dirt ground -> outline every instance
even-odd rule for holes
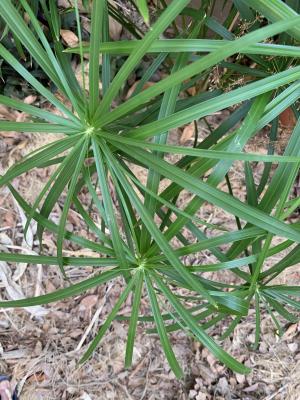
[[[77,362],[113,305],[122,287],[122,281],[100,287],[83,295],[44,307],[35,307],[24,310],[0,310],[0,374],[10,375],[20,394],[20,400],[80,399],[173,400],[218,400],[240,399],[245,400],[299,400],[300,382],[300,324],[286,324],[286,334],[281,338],[277,337],[270,315],[263,314],[262,331],[262,340],[258,351],[250,350],[254,340],[254,313],[250,314],[239,326],[231,337],[224,342],[224,347],[253,370],[248,376],[232,373],[213,358],[206,349],[181,333],[172,334],[171,338],[175,352],[185,371],[185,379],[181,381],[176,380],[163,355],[156,335],[147,336],[143,325],[139,325],[134,353],[134,364],[131,370],[124,370],[124,354],[128,324],[116,321],[91,360],[79,369]],[[22,264],[16,266],[0,262],[0,299],[9,298],[14,299],[47,293],[61,287],[65,284],[57,268]],[[26,242],[22,236],[25,219],[22,211],[13,200],[6,188],[0,191],[0,250],[11,252],[18,250],[32,254],[38,253],[38,244],[35,238],[36,225],[32,223]],[[37,147],[45,138],[38,135],[33,136],[10,133],[0,133],[0,174],[12,163],[19,159],[30,149]],[[41,188],[50,173],[49,169],[35,171],[15,181],[15,185],[29,201],[37,190]],[[209,216],[211,224],[221,222],[230,227],[233,222],[225,214],[209,206],[202,211],[202,217]],[[234,193],[243,198],[243,177],[241,166],[237,163],[232,173]],[[74,282],[87,277],[93,272],[93,268],[80,268],[68,267],[67,272]],[[84,233],[84,225],[79,215],[72,210],[68,222],[68,229]],[[280,281],[300,283],[299,265],[282,276]],[[55,238],[47,232],[44,237],[45,251],[49,254],[55,254]],[[216,336],[224,331],[224,326],[218,325],[209,333]],[[61,208],[59,204],[52,215],[54,220],[59,218]],[[70,247],[65,254],[78,255],[78,248]],[[130,308],[130,297],[121,311],[125,314]],[[174,132],[171,139],[176,142],[182,133]],[[210,254],[206,252],[200,257],[209,258]],[[6,114],[2,108],[2,117],[7,118]],[[222,120],[226,113],[217,117]],[[217,124],[219,120],[213,119],[212,123]],[[200,130],[205,134],[205,125]],[[16,114],[10,118],[22,117]],[[257,176],[261,172],[258,165]]]

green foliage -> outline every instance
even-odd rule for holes
[[[146,23],[149,23],[149,11],[148,9],[147,0],[134,0],[138,8]]]
[[[37,93],[59,111],[58,115],[1,94],[0,103],[28,114],[31,120],[24,122],[0,121],[1,131],[57,133],[65,136],[29,155],[9,169],[0,180],[0,187],[7,186],[29,219],[24,234],[33,218],[37,223],[37,231],[41,246],[45,229],[52,232],[57,238],[57,256],[0,253],[0,260],[12,263],[24,262],[58,266],[66,277],[65,266],[94,266],[97,272],[93,277],[46,295],[17,301],[0,301],[0,307],[22,307],[49,303],[75,295],[117,278],[124,281],[124,290],[80,362],[88,359],[119,312],[128,296],[132,293],[132,313],[124,318],[130,321],[124,365],[130,368],[136,331],[140,321],[151,323],[150,333],[157,333],[168,362],[178,379],[183,375],[172,348],[169,333],[180,329],[201,342],[222,362],[238,373],[246,373],[250,370],[225,352],[208,331],[212,326],[230,321],[229,327],[218,341],[230,334],[253,307],[256,314],[256,347],[259,343],[261,307],[266,307],[271,314],[277,329],[280,325],[279,317],[294,321],[293,309],[299,311],[300,288],[273,284],[273,280],[288,268],[300,262],[300,224],[290,222],[289,217],[299,205],[299,199],[289,199],[300,165],[300,121],[295,125],[283,154],[277,154],[271,145],[267,154],[252,154],[244,151],[246,144],[264,127],[271,123],[271,139],[278,135],[278,116],[290,106],[298,120],[297,102],[300,94],[299,37],[300,15],[282,1],[235,1],[223,26],[213,18],[210,0],[201,10],[187,8],[190,0],[172,1],[168,7],[164,1],[158,2],[156,20],[144,36],[125,16],[105,1],[92,1],[90,44],[83,44],[77,0],[73,7],[80,47],[65,50],[59,40],[62,15],[53,2],[21,0],[17,5],[11,0],[0,2],[0,14],[7,33],[14,32],[13,44],[27,52],[60,94],[59,98],[10,51],[6,40],[0,46],[0,55],[4,65],[14,69]],[[232,106],[236,110],[204,139],[195,141],[194,147],[167,145],[169,131]],[[45,168],[51,165],[57,167],[32,206],[28,204],[13,186],[13,180],[34,168]],[[216,226],[198,217],[206,202],[227,212],[237,223],[237,229],[229,232],[221,225]],[[242,201],[232,194],[229,174],[237,159],[244,163],[247,198]],[[71,207],[75,208],[96,239],[91,240],[67,230],[67,219]],[[72,69],[71,57],[78,53],[82,61],[84,53],[89,53],[88,86],[80,86]],[[109,42],[109,13],[139,40]],[[126,82],[146,58],[152,62],[132,95],[126,100]],[[64,257],[65,239],[96,253],[95,257]],[[216,259],[216,263],[191,265],[186,256],[197,255],[208,250]],[[98,226],[79,195],[83,189],[88,192],[101,222]],[[225,270],[232,274],[233,284],[205,278],[204,273]],[[219,87],[205,91],[216,67],[224,68]],[[63,194],[65,198],[61,217],[57,224],[51,221],[51,212]],[[165,78],[143,91],[143,86],[158,69],[168,73]],[[262,162],[266,166],[258,183],[253,177],[253,162]],[[40,7],[49,25],[51,41],[36,16]],[[246,28],[232,24],[238,12],[251,22]],[[149,17],[146,1],[135,1],[146,22]],[[146,185],[134,175],[134,165],[143,169],[147,177]],[[266,269],[266,263],[285,249],[286,256]],[[148,313],[141,316],[140,305],[142,296],[148,297]],[[110,62],[115,58],[123,59],[122,65],[115,74]],[[196,84],[201,88],[198,94],[188,97],[186,90]],[[255,12],[261,12],[270,23],[254,22]],[[178,200],[184,191],[191,194],[182,208]],[[168,27],[173,31],[171,39],[160,39]],[[223,181],[228,183],[229,194],[218,187]],[[181,156],[175,163],[170,154]],[[24,11],[30,20],[28,25],[24,19]],[[283,239],[276,246],[273,239]]]

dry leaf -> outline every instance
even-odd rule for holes
[[[43,371],[39,371],[28,377],[27,383],[39,383],[43,382],[47,380],[47,377]]]
[[[0,261],[0,281],[3,285],[5,289],[9,299],[16,300],[24,299],[25,297],[23,292],[21,288],[17,283],[13,281],[12,276],[12,272],[6,263]],[[48,310],[41,306],[38,305],[30,307],[23,307],[26,311],[36,318],[40,318],[48,314]]]
[[[190,88],[186,89],[187,93],[191,96],[195,96],[198,93],[199,89],[197,86],[191,86],[193,87],[188,87]],[[189,83],[189,80],[184,80],[184,83]]]
[[[72,31],[68,30],[61,29],[60,32],[60,34],[65,43],[70,47],[74,47],[78,45],[79,41],[78,38]]]
[[[58,0],[58,5],[59,7],[67,9],[71,7],[69,6],[75,7],[75,0]],[[83,1],[81,0],[79,0],[77,1],[79,12],[85,12],[86,10],[84,6],[83,5]]]
[[[110,36],[113,41],[115,41],[119,40],[122,32],[122,25],[111,17],[109,15],[109,30]]]
[[[282,112],[279,117],[281,123],[283,127],[289,128],[293,128],[294,127],[296,123],[296,119],[293,111],[291,107],[289,107]]]
[[[77,328],[77,329],[71,331],[69,335],[70,335],[71,338],[76,339],[80,337],[80,335],[81,337],[83,333],[82,329]]]
[[[90,66],[89,61],[85,61],[83,62],[84,76],[84,83],[83,80],[82,69],[82,65],[80,62],[75,68],[75,75],[78,82],[82,89],[85,83],[85,89],[87,93],[89,90],[89,70]],[[103,90],[102,89],[102,84],[103,83],[99,82],[99,91]]]
[[[109,18],[109,31],[111,39],[115,41],[119,40],[122,32],[122,25],[111,17],[110,15]],[[109,0],[109,3],[115,6],[117,5],[115,1],[113,0]]]
[[[195,126],[193,122],[192,122],[184,128],[183,132],[180,138],[180,144],[184,144],[185,143],[191,139],[192,139],[195,133]]]
[[[197,94],[197,88],[194,86],[189,88],[188,87],[187,91],[189,95],[194,96]]]
[[[24,112],[20,112],[20,114],[19,112],[16,118],[16,122],[26,122],[27,116],[28,115]]]
[[[24,98],[26,99],[23,100],[25,104],[31,105],[32,104],[36,101],[37,97],[38,96],[30,95]]]
[[[132,85],[128,91],[126,96],[126,100],[129,99],[134,92],[136,88],[140,81],[139,80],[137,81]],[[154,85],[155,83],[150,81],[148,82],[146,82],[143,86],[142,90],[145,90],[150,87]]]
[[[11,110],[7,107],[2,105],[0,105],[0,119],[9,120],[16,120],[14,119],[18,116],[19,112]]]
[[[13,210],[8,210],[2,215],[1,219],[4,225],[11,227],[15,227],[16,223],[16,221],[15,214],[11,211]],[[0,237],[1,239],[1,235],[0,233]],[[2,240],[1,241],[2,243]]]
[[[291,325],[290,325],[288,329],[285,332],[282,338],[284,339],[282,340],[289,340],[293,338],[298,332],[298,324],[296,323]]]
[[[94,295],[88,295],[81,300],[80,305],[81,306],[88,310],[90,310],[97,304],[98,300],[98,296]]]
[[[1,134],[1,140],[2,138],[13,139],[18,139],[19,133],[13,131],[11,132],[1,132],[0,130]],[[8,140],[6,141],[8,145],[12,145],[15,144],[14,141],[10,141]]]
[[[65,8],[69,8],[70,6],[69,0],[58,0],[58,7]]]
[[[245,375],[244,375],[237,373],[235,374],[237,382],[240,384],[244,384],[246,380]]]

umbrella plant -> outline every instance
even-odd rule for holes
[[[0,13],[2,21],[27,54],[52,83],[52,90],[0,43],[0,58],[13,69],[52,107],[53,112],[1,94],[0,104],[27,113],[27,122],[0,121],[0,131],[9,131],[59,135],[56,140],[29,154],[0,177],[0,187],[7,187],[27,216],[24,237],[32,219],[37,222],[37,236],[40,242],[40,255],[1,252],[0,260],[13,264],[23,262],[58,267],[66,279],[66,287],[45,295],[14,301],[0,301],[0,307],[27,307],[59,301],[116,280],[123,282],[123,289],[110,312],[79,362],[85,362],[98,346],[114,319],[121,318],[129,323],[125,360],[126,368],[131,366],[137,326],[149,324],[147,332],[158,334],[165,355],[176,377],[184,375],[172,349],[169,333],[180,330],[202,343],[218,359],[235,372],[246,373],[250,370],[222,348],[222,339],[229,336],[254,307],[256,318],[256,347],[260,341],[260,310],[267,309],[280,333],[282,317],[289,321],[297,319],[292,310],[299,310],[300,287],[272,283],[277,276],[300,261],[300,224],[289,218],[300,204],[299,198],[290,199],[300,162],[300,121],[295,124],[283,153],[278,155],[271,145],[267,154],[246,153],[245,145],[266,126],[273,141],[279,131],[278,116],[290,107],[298,120],[297,102],[300,95],[299,34],[300,18],[296,9],[280,0],[234,0],[223,26],[211,16],[211,1],[205,1],[199,9],[189,8],[190,0],[159,2],[150,24],[146,1],[133,1],[146,20],[146,33],[139,32],[133,40],[112,42],[109,33],[109,3],[105,0],[95,0],[90,3],[91,29],[89,43],[83,42],[78,4],[74,2],[79,47],[65,50],[60,41],[60,15],[55,1],[0,1]],[[213,127],[205,139],[196,137],[193,146],[169,144],[168,137],[170,131],[228,108],[232,111],[217,128]],[[29,204],[13,185],[15,179],[35,168],[50,168],[52,173],[33,203]],[[199,217],[200,212],[208,203],[232,216],[238,224],[232,230]],[[247,196],[241,201],[231,190],[230,173],[237,159],[244,164],[244,183]],[[95,239],[69,231],[66,226],[71,208],[76,210]],[[146,59],[150,63],[130,97],[124,95],[125,83]],[[68,277],[66,266],[94,267],[92,276],[75,284]],[[93,257],[65,257],[66,240],[93,252]],[[45,230],[56,236],[56,255],[43,255],[43,237]],[[217,66],[224,69],[222,88],[208,85],[211,75]],[[83,85],[79,84],[72,68],[72,57],[81,61]],[[63,196],[64,201],[59,221],[54,222],[50,215]],[[219,324],[228,324],[221,338],[212,337],[210,329]],[[164,70],[162,79],[144,90],[144,86],[156,72]],[[258,161],[265,165],[258,182],[254,180],[253,169]],[[80,197],[83,190],[88,193],[98,217]],[[216,270],[231,275],[231,283],[214,278]],[[131,295],[131,313],[122,315],[122,305]],[[48,33],[37,17],[38,7],[50,27]],[[244,31],[233,23],[240,15],[248,24]],[[212,255],[212,263],[203,263],[199,255],[205,251]],[[188,97],[187,90],[200,82],[202,90]],[[136,177],[134,165],[144,171],[146,182]],[[112,67],[115,58],[123,61],[117,72]],[[83,58],[89,53],[88,80]],[[183,205],[179,200],[187,191],[189,195]],[[246,65],[243,60],[255,62],[254,68]],[[248,79],[236,79],[232,85],[232,72],[239,77]],[[141,298],[147,299],[148,306],[141,307]],[[225,180],[229,188],[226,192],[221,185]],[[191,255],[201,261],[191,264]],[[186,23],[178,26],[178,16]],[[265,17],[256,19],[256,12]]]

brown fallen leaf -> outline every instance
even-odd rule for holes
[[[191,123],[184,128],[182,134],[180,138],[180,144],[184,144],[185,143],[191,139],[192,139],[195,133],[195,126],[193,121],[192,123]]]
[[[69,30],[61,29],[60,32],[60,34],[65,43],[70,47],[74,47],[78,45],[79,41],[78,37],[73,32]]]
[[[27,382],[30,383],[39,383],[43,382],[47,380],[47,377],[43,371],[39,371],[28,377]]]
[[[38,96],[32,95],[28,95],[28,96],[23,99],[25,100],[23,100],[25,104],[31,105],[32,104],[36,101],[37,97]]]
[[[18,139],[19,133],[17,132],[11,131],[13,132],[1,132],[0,130],[1,134],[1,140],[2,138],[13,139]],[[8,142],[8,144],[14,144],[13,140],[12,143]]]
[[[284,340],[289,340],[293,338],[293,337],[297,335],[298,331],[298,324],[296,323],[291,325],[290,325],[286,331],[285,332],[282,338]]]
[[[109,28],[110,38],[114,41],[115,41],[119,40],[122,32],[122,25],[111,17],[110,15],[109,17]]]
[[[246,380],[245,375],[244,375],[237,373],[235,374],[237,382],[240,384],[244,384]]]
[[[7,210],[1,217],[1,219],[4,225],[11,227],[15,227],[17,223],[16,218],[16,217],[15,213],[11,210]]]
[[[12,110],[5,106],[1,105],[0,106],[0,121],[1,119],[8,120],[15,120],[19,113],[20,112]]]
[[[134,92],[136,88],[140,81],[139,79],[138,81],[137,81],[131,86],[126,95],[126,100],[130,98]],[[148,81],[150,82],[146,82],[143,86],[142,90],[145,90],[150,87],[154,85],[156,83],[154,82]]]
[[[279,119],[283,127],[288,128],[290,129],[294,127],[296,123],[296,119],[293,111],[291,107],[290,107],[286,109],[280,114]]]
[[[122,32],[122,25],[110,16],[109,17],[109,30],[110,38],[114,41],[115,41],[119,40]],[[113,5],[115,5],[115,1],[113,0],[109,0],[109,4],[110,3]]]
[[[97,304],[98,300],[98,296],[94,295],[88,295],[81,300],[80,305],[81,306],[88,310],[90,310]]]
[[[27,114],[25,112],[22,112],[18,113],[18,114],[16,118],[16,122],[26,122],[27,118]]]
[[[187,91],[189,95],[194,96],[197,94],[197,88],[194,86],[189,88],[188,87]]]

